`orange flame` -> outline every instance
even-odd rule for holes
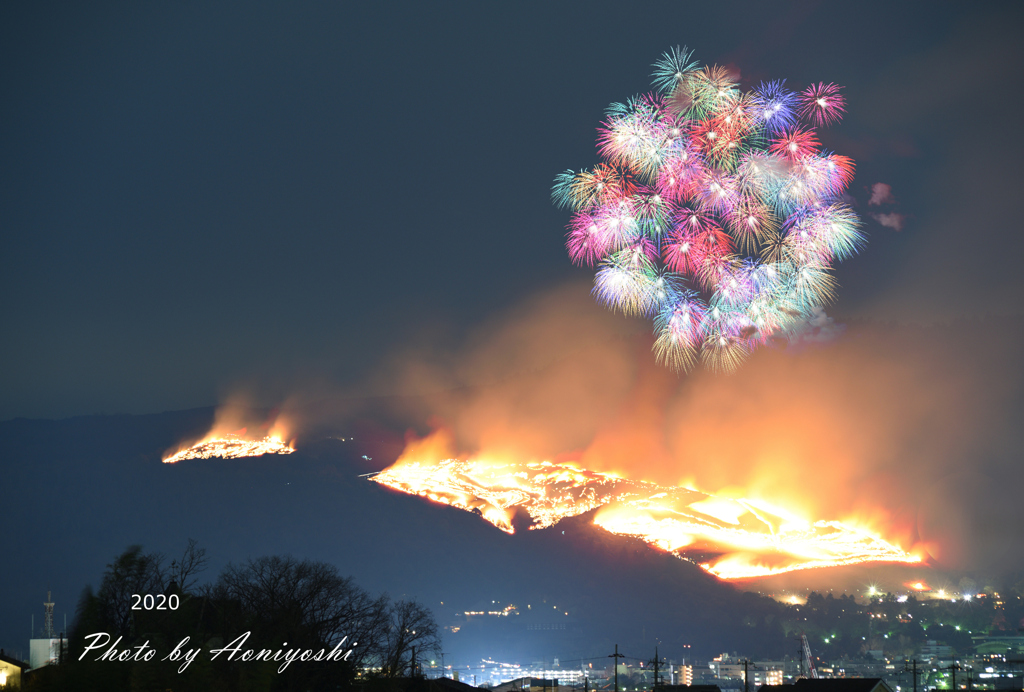
[[[278,417],[276,409],[258,429],[267,433],[262,437],[246,437],[249,426],[243,425],[239,426],[241,418],[244,414],[235,407],[226,407],[217,412],[217,418],[211,431],[202,439],[188,446],[182,445],[173,453],[165,454],[163,463],[173,464],[183,460],[220,458],[229,459],[260,456],[266,454],[289,454],[295,451],[293,444],[287,441],[286,424]]]
[[[573,464],[544,461],[524,462],[445,458],[451,451],[451,437],[442,430],[422,440],[411,442],[395,464],[373,477],[374,481],[392,488],[475,513],[503,531],[513,534],[512,516],[518,508],[526,511],[534,523],[530,528],[547,528],[566,518],[597,509],[594,524],[611,533],[638,537],[651,545],[699,564],[704,570],[722,579],[740,579],[769,576],[797,570],[872,562],[918,563],[921,559],[864,528],[838,521],[811,520],[756,499],[724,497],[690,488],[665,486],[580,468]]]
[[[266,454],[290,454],[296,450],[279,436],[268,436],[255,440],[248,440],[230,433],[222,437],[209,437],[189,447],[163,459],[163,463],[176,463],[183,460],[216,458],[229,459],[260,456]]]

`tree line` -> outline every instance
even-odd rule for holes
[[[25,690],[345,690],[359,681],[368,686],[386,686],[387,680],[414,674],[415,659],[440,650],[440,631],[429,609],[412,600],[394,600],[386,594],[373,596],[329,563],[284,556],[265,556],[229,565],[211,582],[199,583],[209,561],[205,550],[191,539],[181,555],[167,563],[164,556],[131,546],[107,565],[98,591],[87,586],[80,597],[64,660],[26,676]],[[227,660],[227,654],[212,661],[207,652],[224,646],[250,631],[246,648],[276,650],[352,650],[344,660],[295,662],[279,673],[279,662]],[[146,644],[158,654],[148,661],[96,660],[105,649],[87,650],[96,633],[106,633],[119,651]],[[179,672],[180,661],[161,660],[187,636],[187,647],[202,650],[184,672]],[[136,594],[163,595],[178,607],[161,610],[140,608]]]

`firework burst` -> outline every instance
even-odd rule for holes
[[[593,293],[598,301],[625,314],[654,317],[656,359],[678,371],[688,371],[700,362],[714,371],[732,371],[754,348],[768,343],[810,316],[811,311],[834,300],[836,288],[831,266],[857,253],[866,242],[855,213],[841,200],[855,173],[853,160],[821,150],[816,128],[838,123],[847,107],[839,86],[823,82],[794,93],[783,80],[765,82],[743,93],[733,72],[721,66],[699,66],[688,49],[676,47],[664,53],[653,67],[653,91],[610,106],[598,130],[598,152],[604,160],[592,169],[558,174],[551,192],[555,203],[575,212],[568,226],[567,249],[573,263],[597,268]]]
[[[805,118],[815,126],[831,125],[838,121],[845,111],[845,99],[840,93],[841,87],[831,83],[818,83],[807,88],[799,96],[799,115]]]

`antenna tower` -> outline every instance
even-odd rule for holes
[[[51,597],[51,592],[48,590],[47,598],[47,602],[44,603],[45,611],[43,630],[44,638],[51,639],[55,638],[55,635],[53,623],[53,612],[54,604]]]

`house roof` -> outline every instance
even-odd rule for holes
[[[376,692],[479,692],[477,688],[465,683],[448,678],[427,679],[419,677],[414,678],[402,677],[389,679],[385,678],[371,678],[363,681],[363,688]]]
[[[804,678],[796,681],[794,685],[794,692],[874,692],[881,684],[883,692],[893,692],[882,678],[853,678],[809,679]]]
[[[27,670],[29,668],[29,664],[14,658],[5,654],[1,648],[0,651],[0,660],[6,663],[17,667],[23,670]]]
[[[809,679],[798,679],[793,685],[762,685],[757,692],[893,692],[882,678],[831,678]]]

